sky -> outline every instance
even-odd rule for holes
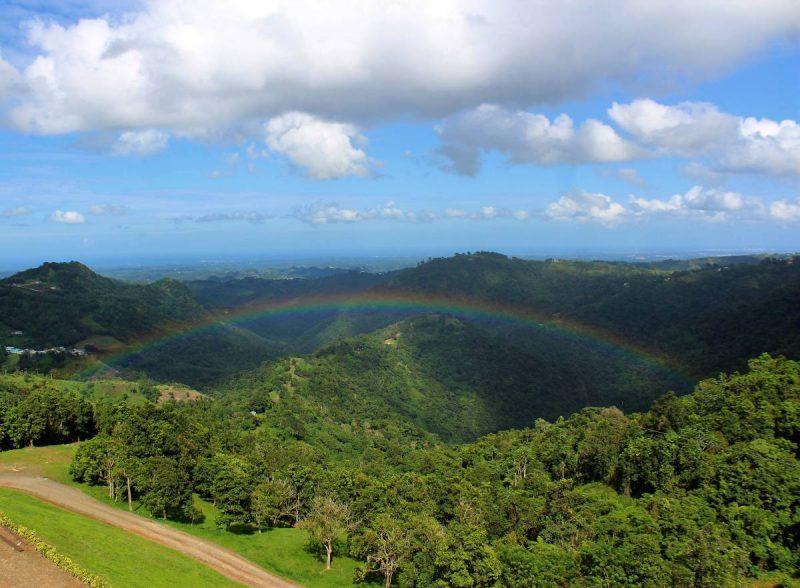
[[[90,263],[273,257],[435,255],[486,249],[524,255],[636,256],[800,250],[800,9],[796,0],[613,0],[591,4],[560,0],[286,0],[162,0],[147,2],[4,0],[0,3],[0,266],[25,266],[48,260],[79,259]]]

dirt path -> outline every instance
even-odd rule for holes
[[[299,586],[266,571],[248,560],[229,550],[154,521],[104,504],[90,497],[78,490],[45,478],[0,472],[0,485],[28,493],[57,506],[115,526],[180,552],[206,565],[227,577],[248,586],[274,588],[295,588]]]
[[[0,588],[17,588],[23,586],[34,586],[42,588],[80,588],[84,585],[69,574],[45,558],[32,547],[21,540],[15,535],[6,529],[0,527]]]

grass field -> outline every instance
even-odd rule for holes
[[[239,534],[216,528],[216,508],[207,502],[195,497],[195,503],[205,516],[203,523],[193,525],[171,522],[169,524],[184,531],[231,549],[264,568],[311,588],[319,588],[352,586],[354,572],[358,562],[347,557],[334,558],[333,570],[325,571],[324,564],[316,553],[311,553],[306,549],[307,537],[305,532],[295,528],[277,528],[265,530],[261,533]]]
[[[68,473],[68,469],[79,444],[65,444],[40,447],[16,449],[5,451],[0,451],[0,471],[18,471],[30,475],[46,477],[65,484],[74,484]]]
[[[196,497],[196,504],[206,516],[202,523],[193,525],[168,521],[171,526],[220,545],[238,553],[266,569],[311,588],[327,588],[353,585],[353,575],[358,562],[347,557],[335,558],[332,571],[325,571],[323,562],[306,548],[307,541],[305,532],[291,528],[277,528],[254,534],[237,534],[216,528],[216,509],[209,503]],[[79,444],[69,444],[11,450],[0,452],[0,470],[14,469],[33,475],[39,475],[77,487],[99,500],[123,509],[128,507],[122,502],[115,503],[109,499],[105,487],[77,484],[69,478],[68,467]],[[5,510],[10,518],[15,519],[15,510],[0,503],[0,510]],[[144,516],[149,515],[141,505],[134,503],[135,512]],[[28,526],[24,521],[15,521]],[[96,571],[87,564],[87,569]]]
[[[32,529],[43,539],[86,569],[102,577],[114,586],[151,588],[185,586],[224,587],[237,585],[209,568],[177,552],[104,523],[57,508],[23,493],[0,488],[0,508],[14,522]]]

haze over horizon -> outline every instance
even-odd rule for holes
[[[421,257],[481,249],[528,256],[611,257],[797,251],[800,247],[800,13],[794,0],[769,0],[757,3],[636,2],[619,0],[589,11],[579,4],[466,1],[382,3],[340,2],[322,9],[307,2],[216,2],[175,0],[122,2],[17,0],[0,17],[0,268],[16,269],[48,260],[74,259],[97,264],[213,259],[319,259],[350,256]]]

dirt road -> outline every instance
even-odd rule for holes
[[[0,472],[0,486],[20,490],[57,506],[115,526],[180,552],[206,565],[232,580],[248,586],[273,588],[295,588],[299,586],[268,572],[246,559],[229,550],[154,521],[104,504],[69,486],[55,482],[46,478]]]

